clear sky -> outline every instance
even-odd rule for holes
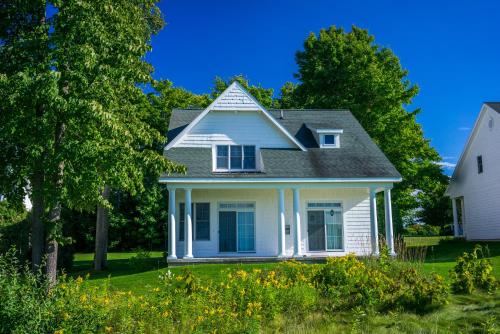
[[[399,57],[404,68],[409,69],[409,80],[420,87],[420,92],[408,109],[421,108],[422,112],[418,117],[426,136],[451,167],[457,161],[483,101],[500,101],[500,1],[461,0],[451,1],[403,1],[375,0],[371,1],[301,0],[230,0],[164,0],[160,3],[167,25],[153,40],[153,52],[147,56],[154,66],[156,79],[170,79],[176,85],[197,93],[209,93],[215,76],[227,77],[243,73],[251,83],[278,90],[287,81],[294,81],[293,74],[297,69],[294,58],[308,34],[333,25],[350,29],[352,24],[367,29],[376,37],[376,43],[389,48]]]

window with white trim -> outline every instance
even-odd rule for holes
[[[256,150],[255,146],[251,145],[217,145],[216,148],[215,171],[252,171],[256,169]]]
[[[193,240],[201,241],[204,240],[210,240],[210,203],[192,203],[192,210],[193,232]],[[185,203],[179,203],[179,241],[184,241],[185,235]]]
[[[319,142],[320,148],[339,148],[340,146],[340,136],[343,132],[343,130],[341,129],[317,129],[316,132],[318,133],[319,137]]]

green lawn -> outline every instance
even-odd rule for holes
[[[151,257],[140,261],[140,266],[134,265],[130,259],[137,254],[129,251],[128,253],[108,253],[108,270],[101,272],[95,272],[91,270],[93,254],[76,254],[72,275],[85,276],[88,272],[90,284],[99,284],[108,279],[113,288],[127,291],[129,290],[142,293],[147,292],[152,284],[158,279],[158,275],[170,269],[174,273],[179,272],[185,268],[189,268],[194,273],[204,280],[206,279],[219,280],[224,277],[221,273],[224,269],[240,267],[245,269],[258,268],[274,268],[275,263],[229,264],[206,264],[190,265],[168,268],[160,252],[151,252]],[[455,259],[465,251],[471,250],[477,242],[468,242],[446,238],[440,242],[443,237],[414,237],[406,239],[407,244],[420,246],[428,245],[426,262],[420,265],[426,274],[435,272],[447,278],[449,270],[454,266]],[[500,242],[481,242],[482,246],[486,246],[494,266],[494,273],[500,280]]]

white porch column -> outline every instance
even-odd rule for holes
[[[278,257],[285,257],[285,221],[285,200],[284,189],[279,188],[281,189],[278,189]]]
[[[169,196],[168,219],[168,255],[167,259],[177,259],[176,252],[176,222],[175,218],[176,212],[176,197],[175,199],[176,189],[174,188],[168,188]]]
[[[376,189],[374,188],[370,188],[370,212],[371,234],[371,239],[372,253],[375,255],[379,255],[378,236],[378,225],[377,218],[376,195]]]
[[[391,189],[385,189],[384,194],[385,214],[385,218],[386,238],[387,246],[391,255],[395,255],[394,244],[393,227],[392,212],[391,193]]]
[[[185,235],[184,239],[185,249],[185,253],[183,258],[193,258],[192,247],[192,214],[191,209],[192,205],[191,196],[191,189],[185,189],[185,220],[184,218],[185,226]]]
[[[301,232],[300,209],[300,188],[293,188],[293,200],[294,222],[294,257],[302,257],[301,240]]]
[[[454,236],[457,237],[459,236],[459,230],[458,219],[457,206],[456,202],[457,200],[456,198],[452,198],[452,204],[453,222],[453,228]]]

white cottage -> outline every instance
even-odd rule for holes
[[[206,109],[174,110],[171,116],[168,135],[169,141],[163,152],[167,158],[187,167],[187,174],[162,175],[159,182],[166,183],[169,193],[168,261],[201,261],[229,258],[261,259],[266,258],[307,258],[344,255],[351,252],[359,255],[378,254],[378,233],[376,209],[376,193],[385,192],[386,231],[389,249],[394,252],[393,241],[391,205],[391,190],[393,183],[401,181],[400,175],[348,110],[267,110],[240,85],[235,81]]]
[[[462,236],[470,240],[485,240],[500,239],[500,102],[488,102],[483,104],[481,110],[452,176],[449,186],[446,193],[452,200],[454,227],[454,236]]]

